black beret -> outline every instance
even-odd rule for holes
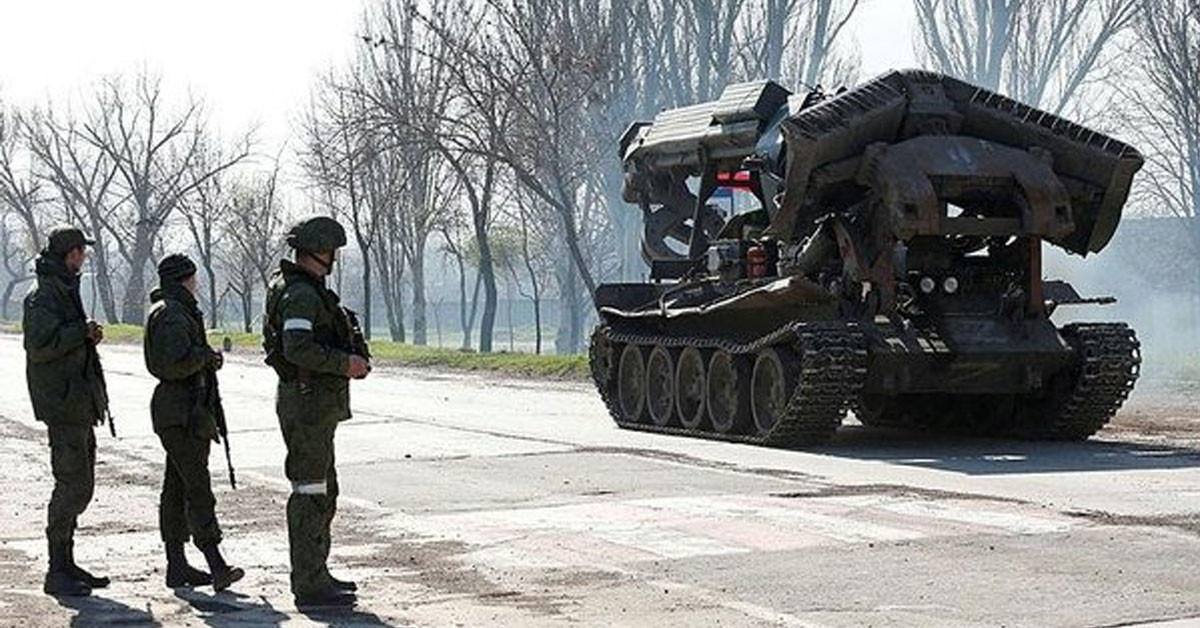
[[[180,282],[195,274],[197,267],[187,255],[178,253],[165,256],[159,263],[157,268],[160,279],[166,281],[175,281]]]
[[[48,236],[47,248],[50,252],[63,255],[76,248],[93,245],[94,241],[86,236],[80,229],[69,226],[60,226],[51,230]]]

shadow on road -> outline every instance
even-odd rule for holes
[[[402,628],[402,627],[388,622],[373,613],[356,609],[322,609],[318,610],[300,611],[309,620],[331,628]]]
[[[112,599],[95,594],[84,597],[55,597],[56,602],[61,606],[77,611],[71,618],[69,625],[73,628],[93,628],[97,626],[119,626],[158,627],[162,625],[150,612],[132,607]]]
[[[1200,450],[1165,445],[1098,440],[1082,442],[1040,442],[977,438],[958,435],[939,435],[891,429],[844,426],[828,446],[816,451],[831,456],[879,461],[958,472],[973,475],[1200,468]]]
[[[197,613],[198,617],[206,624],[215,628],[233,628],[251,626],[264,628],[281,625],[288,619],[287,615],[275,609],[263,598],[255,598],[237,593],[226,591],[212,595],[193,589],[180,588],[175,590],[175,596],[189,604]]]

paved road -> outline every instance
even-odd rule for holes
[[[365,584],[363,613],[337,621],[296,617],[288,608],[282,528],[282,447],[273,411],[273,381],[265,367],[234,357],[223,372],[223,389],[240,477],[250,488],[218,495],[232,550],[254,572],[237,600],[154,599],[144,604],[155,623],[189,625],[198,618],[212,625],[331,625],[914,626],[1108,626],[1170,621],[1181,627],[1200,614],[1200,454],[1190,450],[1116,442],[1046,444],[983,440],[959,441],[846,426],[830,446],[806,453],[623,432],[612,427],[588,386],[510,381],[418,371],[378,371],[352,389],[355,417],[339,429],[337,454],[345,504],[338,526],[338,564]],[[122,438],[100,437],[101,458],[126,478],[100,491],[80,533],[104,540],[94,557],[117,565],[135,585],[114,587],[111,608],[77,611],[75,619],[103,611],[116,618],[140,608],[146,590],[160,588],[154,566],[154,487],[161,455],[146,410],[152,385],[134,348],[106,347],[103,353]],[[44,468],[11,473],[17,458],[32,460],[44,451],[13,444],[6,449],[5,485],[23,485],[22,514],[0,514],[5,531],[0,576],[28,584],[40,576],[41,544],[34,512],[48,485]],[[0,408],[13,443],[43,439],[29,415],[19,341],[11,336],[0,340]],[[23,607],[0,597],[0,625],[7,607]],[[214,477],[221,477],[224,464],[214,455]]]

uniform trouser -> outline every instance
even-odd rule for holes
[[[68,545],[72,541],[78,516],[84,512],[93,496],[96,443],[93,426],[89,425],[75,425],[59,426],[51,425],[48,429],[52,472],[55,484],[48,506],[46,534],[50,545]]]
[[[167,544],[184,544],[191,536],[198,548],[220,543],[221,533],[215,513],[215,499],[212,491],[208,463],[211,441],[194,436],[184,427],[165,428],[158,436],[166,452],[165,472],[159,506],[159,523],[162,539]]]
[[[287,506],[287,515],[291,568],[291,588],[294,595],[302,595],[319,591],[329,584],[326,564],[331,545],[330,529],[336,510],[338,486],[334,462],[334,436],[339,420],[338,415],[318,412],[310,406],[315,401],[282,394],[276,404],[287,450],[285,472],[293,487]]]

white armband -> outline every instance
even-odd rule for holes
[[[283,331],[313,331],[313,323],[309,320],[301,318],[291,318],[284,321],[283,326]]]

